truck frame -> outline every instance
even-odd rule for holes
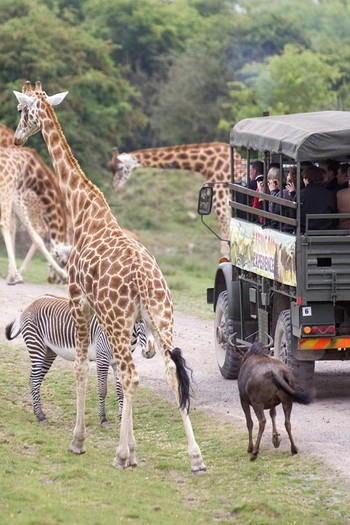
[[[289,364],[301,386],[312,383],[316,360],[350,360],[350,230],[333,229],[312,230],[309,226],[311,219],[350,218],[350,214],[306,215],[306,230],[301,230],[300,190],[302,163],[307,160],[317,164],[326,159],[350,162],[350,112],[336,111],[319,112],[249,118],[238,122],[233,128],[230,135],[231,159],[231,173],[230,192],[231,222],[228,258],[221,259],[217,268],[213,286],[207,290],[207,302],[213,305],[215,316],[215,348],[218,365],[222,376],[227,379],[237,379],[241,361],[241,345],[249,345],[257,339],[265,344],[272,339],[274,356]],[[295,202],[268,194],[266,186],[263,194],[249,188],[249,163],[257,158],[263,160],[266,173],[269,162],[278,162],[280,166],[280,188],[283,188],[283,175],[289,166],[296,165],[297,179]],[[199,193],[198,212],[202,218],[210,213],[215,183],[203,185]],[[235,180],[234,149],[239,148],[247,160],[247,185],[243,186]],[[264,209],[253,209],[248,202],[248,198],[263,197]],[[268,211],[270,201],[279,204],[282,214],[275,214]],[[282,231],[285,223],[295,229],[293,234]],[[293,209],[294,219],[283,214],[283,209]],[[269,227],[270,221],[278,222],[278,229]],[[257,215],[262,217],[262,224],[252,221]]]

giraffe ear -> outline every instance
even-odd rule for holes
[[[31,107],[34,102],[34,98],[23,93],[17,91],[13,91],[13,92],[17,99],[20,104],[23,104],[29,106],[27,107]]]
[[[58,105],[62,102],[68,93],[68,91],[65,92],[59,93],[58,93],[54,95],[50,96],[47,97],[47,101],[53,106]]]

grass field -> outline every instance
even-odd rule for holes
[[[210,524],[269,525],[345,525],[350,523],[350,501],[347,487],[342,486],[335,476],[313,457],[297,456],[278,450],[267,450],[252,464],[246,451],[248,437],[229,423],[196,410],[191,412],[192,423],[207,466],[207,474],[191,476],[183,427],[175,404],[168,404],[150,391],[140,388],[136,399],[134,418],[139,464],[135,469],[120,471],[112,467],[118,435],[117,411],[113,384],[110,377],[107,410],[112,426],[111,431],[100,428],[97,411],[97,391],[95,374],[90,375],[87,404],[87,454],[76,457],[67,452],[75,420],[75,380],[72,371],[64,366],[54,366],[42,388],[43,404],[50,424],[42,427],[35,419],[28,390],[29,358],[25,348],[15,344],[0,345],[0,378],[1,392],[0,415],[0,525],[52,525],[69,523],[73,525],[115,525],[119,524],[154,525],[206,525]],[[156,172],[148,171],[132,178],[119,195],[108,195],[108,200],[121,225],[132,229],[139,233],[143,242],[157,258],[171,289],[177,310],[208,319],[212,318],[212,308],[206,304],[206,288],[212,284],[220,251],[218,242],[200,222],[196,212],[198,190],[203,180],[200,176],[175,172]],[[47,275],[46,261],[36,256],[26,276],[27,282],[44,283]],[[2,245],[0,263],[0,276],[6,276],[7,261]],[[212,227],[217,227],[217,220],[213,217],[208,220]]]
[[[0,524],[49,525],[68,523],[75,525],[110,525],[130,523],[144,525],[179,525],[185,523],[193,525],[221,524],[284,525],[339,525],[349,523],[350,511],[348,492],[313,457],[291,456],[288,451],[268,450],[254,463],[248,461],[246,433],[238,432],[232,424],[197,411],[191,413],[192,423],[207,466],[207,474],[191,476],[183,427],[177,409],[146,389],[139,389],[134,410],[135,433],[138,444],[138,468],[122,471],[112,468],[118,433],[116,402],[113,385],[110,377],[107,411],[111,424],[111,430],[102,429],[99,424],[97,410],[97,390],[95,373],[90,375],[87,405],[87,454],[76,457],[67,451],[75,419],[75,380],[71,370],[56,365],[42,388],[43,405],[49,420],[49,425],[40,425],[33,415],[28,389],[29,358],[26,351],[16,345],[0,346],[0,379],[1,389],[0,420]]]

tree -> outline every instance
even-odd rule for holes
[[[130,130],[129,122],[133,119],[132,103],[135,91],[122,76],[121,71],[113,62],[111,55],[113,48],[109,42],[104,42],[92,36],[80,27],[75,27],[59,18],[45,6],[35,1],[16,0],[17,9],[13,17],[8,17],[2,28],[0,35],[1,88],[0,93],[1,121],[13,128],[16,122],[15,101],[12,92],[13,88],[19,90],[25,80],[42,80],[44,89],[50,94],[68,89],[71,93],[59,109],[59,118],[69,142],[83,169],[89,169],[89,176],[98,181],[100,168],[106,166],[117,137],[124,138]],[[34,137],[31,142],[45,157],[47,151],[39,137]],[[20,14],[19,5],[23,7]]]
[[[158,98],[150,119],[152,128],[164,144],[174,144],[204,142],[210,142],[216,140],[222,140],[227,141],[227,135],[218,129],[217,125],[222,115],[222,103],[226,94],[226,72],[215,58],[208,55],[204,49],[195,49],[173,58],[173,63],[169,71],[167,81],[162,84],[158,92]]]
[[[337,94],[334,88],[335,84],[341,77],[338,67],[327,63],[326,57],[292,44],[287,44],[281,56],[275,55],[268,58],[264,64],[250,64],[241,70],[241,75],[245,82],[238,82],[230,83],[231,90],[230,94],[232,102],[227,107],[235,122],[243,118],[260,115],[264,111],[268,111],[272,114],[280,114],[337,109]],[[221,120],[221,127],[229,130],[229,123]]]

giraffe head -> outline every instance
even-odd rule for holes
[[[68,260],[72,247],[71,245],[68,245],[61,242],[57,242],[56,240],[51,239],[50,246],[50,250],[52,255],[58,264],[63,268],[67,267]]]
[[[50,243],[50,253],[61,268],[66,268],[68,261],[69,256],[72,248],[72,246],[57,241],[51,238]],[[58,274],[50,264],[49,269],[48,282],[50,283],[63,284],[67,284],[67,280]]]
[[[108,164],[108,168],[112,171],[113,175],[113,189],[116,190],[120,188],[128,179],[134,169],[138,167],[142,166],[134,156],[130,154],[125,153],[119,154],[118,148],[113,148],[112,153],[112,159]]]
[[[41,128],[41,122],[39,112],[42,103],[48,103],[52,106],[60,104],[67,94],[68,92],[59,93],[48,97],[42,89],[40,81],[36,81],[34,89],[29,81],[26,81],[22,88],[22,93],[17,91],[13,91],[19,103],[17,108],[21,115],[20,117],[20,121],[15,132],[14,143],[18,146],[22,146],[25,144],[29,137],[37,133]]]

